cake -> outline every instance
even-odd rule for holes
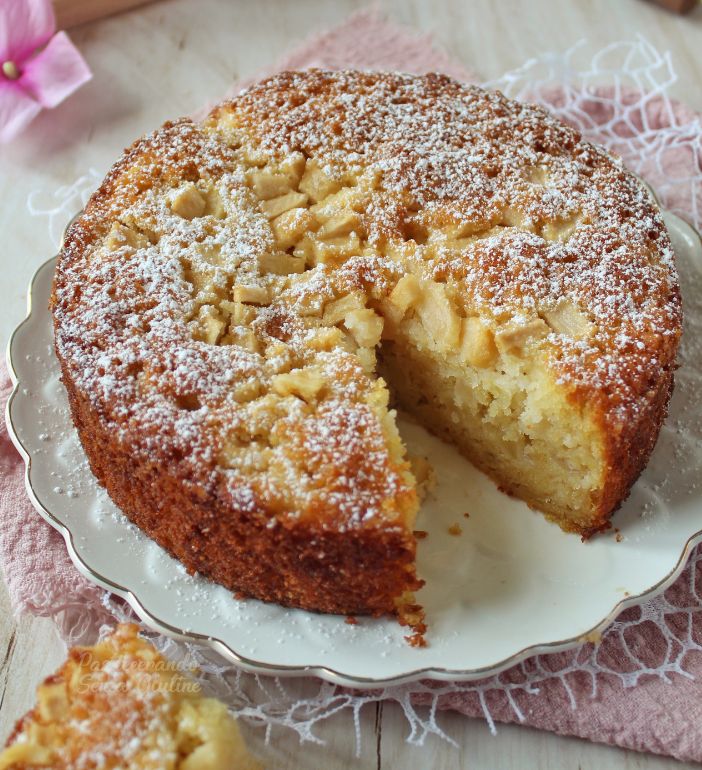
[[[37,687],[37,705],[17,725],[0,757],[0,770],[29,770],[34,767],[55,770],[201,770],[260,770],[261,766],[247,753],[235,721],[220,701],[203,697],[197,683],[182,674],[174,664],[166,660],[147,642],[138,636],[136,625],[122,624],[96,646],[74,648],[61,668]]]
[[[397,613],[419,623],[412,593],[422,585],[415,569],[416,482],[396,425],[396,407],[408,411],[459,450],[501,487],[562,527],[586,538],[604,529],[650,457],[671,395],[682,308],[671,246],[659,209],[642,183],[608,152],[587,142],[543,109],[437,75],[310,71],[278,74],[215,108],[203,122],[173,121],[135,143],[119,160],[69,230],[58,262],[52,298],[56,350],[76,427],[95,476],[130,519],[188,567],[243,595],[303,609],[349,614]]]

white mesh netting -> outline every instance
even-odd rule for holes
[[[623,157],[628,167],[652,184],[665,207],[693,223],[698,230],[702,222],[702,123],[700,115],[671,100],[668,92],[677,79],[670,52],[662,54],[641,37],[634,41],[611,43],[591,58],[586,53],[587,47],[583,41],[562,54],[548,53],[485,85],[502,91],[513,98],[543,103],[563,120],[578,128],[586,139],[602,144]]]
[[[483,713],[494,732],[494,718],[525,720],[523,698],[557,682],[574,710],[582,699],[594,696],[602,677],[614,677],[626,687],[635,686],[642,676],[652,675],[666,680],[674,673],[685,676],[690,652],[702,652],[702,550],[696,549],[681,577],[664,593],[624,612],[603,633],[600,642],[585,644],[569,652],[534,657],[504,673],[475,682],[452,684],[424,682],[355,693],[316,679],[283,679],[242,673],[204,645],[180,642],[146,631],[159,649],[185,666],[195,666],[206,689],[227,702],[237,714],[268,731],[277,725],[295,730],[301,740],[316,741],[315,725],[341,712],[348,712],[349,724],[354,723],[359,748],[361,739],[359,713],[366,705],[387,699],[400,704],[409,724],[408,742],[421,744],[430,733],[452,742],[435,717],[439,707],[462,705],[466,713]],[[586,46],[580,44],[563,54],[546,54],[488,84],[514,97],[542,102],[563,119],[579,128],[587,139],[601,143],[623,156],[627,164],[654,187],[663,205],[701,227],[702,127],[698,116],[670,100],[667,92],[676,79],[669,53],[661,54],[643,39],[609,45],[592,58],[586,56]],[[31,214],[47,218],[52,239],[59,246],[63,225],[82,206],[101,178],[93,169],[73,184],[50,194],[34,193],[27,202]],[[687,325],[682,352],[683,360],[699,360],[702,335],[702,280],[698,269],[681,264]],[[104,606],[118,620],[136,619],[122,601],[105,593]],[[68,644],[85,635],[84,625],[62,624]],[[694,387],[683,379],[678,388]],[[699,423],[693,437],[700,442]]]

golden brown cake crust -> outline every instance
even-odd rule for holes
[[[243,594],[304,608],[343,613],[392,612],[396,596],[421,586],[414,573],[412,521],[418,502],[407,462],[387,448],[389,427],[382,421],[382,388],[354,357],[334,347],[312,360],[307,348],[322,328],[297,309],[316,295],[328,301],[353,292],[364,294],[377,313],[403,273],[399,252],[430,280],[461,289],[453,294],[460,314],[480,311],[502,326],[541,320],[550,327],[542,342],[550,369],[573,403],[595,415],[605,441],[608,471],[588,524],[575,528],[585,536],[604,527],[650,456],[669,398],[682,317],[673,256],[661,216],[644,187],[613,158],[540,109],[439,76],[314,71],[277,75],[215,109],[202,125],[186,120],[169,123],[125,152],[70,230],[57,269],[52,300],[57,351],[76,426],[95,475],[129,517],[184,564]],[[205,301],[193,274],[215,276],[224,254],[238,266],[273,247],[270,233],[250,204],[250,178],[240,171],[292,156],[317,165],[338,188],[370,178],[354,227],[365,236],[363,254],[315,265],[305,289],[283,280],[253,287],[274,294],[266,307],[256,309],[253,348],[229,342],[205,343],[192,330]],[[293,369],[312,366],[324,385],[306,402],[289,394],[262,442],[251,406],[284,371],[270,351],[276,344],[294,359]],[[212,186],[233,199],[238,223],[226,242],[211,235],[218,217],[208,195]],[[547,322],[565,297],[587,321],[588,338],[565,336]],[[242,444],[293,476],[247,472],[238,451]],[[194,188],[199,214],[174,216],[187,202],[166,197],[177,186]],[[133,243],[106,249],[118,222]]]

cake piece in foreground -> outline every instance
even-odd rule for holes
[[[260,770],[261,766],[248,755],[234,719],[220,701],[203,697],[196,682],[182,675],[174,664],[166,660],[147,642],[138,636],[136,626],[123,624],[96,646],[73,648],[63,666],[37,688],[37,706],[19,721],[0,759],[0,770],[29,770],[34,767],[55,770],[249,770]]]
[[[75,423],[95,475],[127,516],[188,567],[244,595],[306,609],[347,614],[404,612],[421,582],[414,573],[416,486],[396,425],[390,398],[454,445],[501,486],[563,527],[587,537],[604,528],[651,455],[670,396],[682,320],[674,256],[660,212],[645,187],[612,156],[539,108],[438,75],[309,71],[279,74],[219,106],[201,124],[186,120],[167,124],[126,151],[70,229],[58,263],[52,298],[56,348]]]

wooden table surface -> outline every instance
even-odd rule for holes
[[[26,285],[37,266],[53,251],[46,229],[27,214],[26,197],[31,190],[54,190],[92,167],[102,174],[123,147],[167,118],[190,112],[221,95],[234,80],[265,67],[314,30],[331,26],[365,4],[351,0],[264,0],[231,2],[212,0],[167,0],[77,28],[70,32],[94,71],[94,80],[54,113],[41,115],[21,140],[0,150],[0,230],[5,238],[0,263],[3,279],[3,312],[0,318],[0,341],[3,347],[12,328],[24,314]],[[675,17],[642,0],[385,0],[379,3],[391,18],[433,34],[440,45],[487,80],[544,51],[561,51],[584,37],[593,52],[609,42],[643,35],[660,50],[670,50],[679,79],[670,92],[702,111],[702,5],[687,17]],[[391,705],[362,713],[363,748],[356,758],[351,715],[342,713],[317,730],[327,746],[299,745],[291,732],[274,732],[272,746],[264,747],[261,729],[245,728],[246,738],[270,768],[463,768],[575,769],[644,768],[650,770],[685,766],[668,759],[634,753],[516,726],[499,726],[497,737],[491,736],[485,722],[450,714],[441,718],[442,727],[460,744],[457,749],[431,736],[423,749],[406,744],[407,726],[399,709]],[[13,620],[5,587],[0,581],[0,741],[5,739],[15,719],[32,705],[34,685],[61,662],[65,653],[49,621],[30,617]]]

